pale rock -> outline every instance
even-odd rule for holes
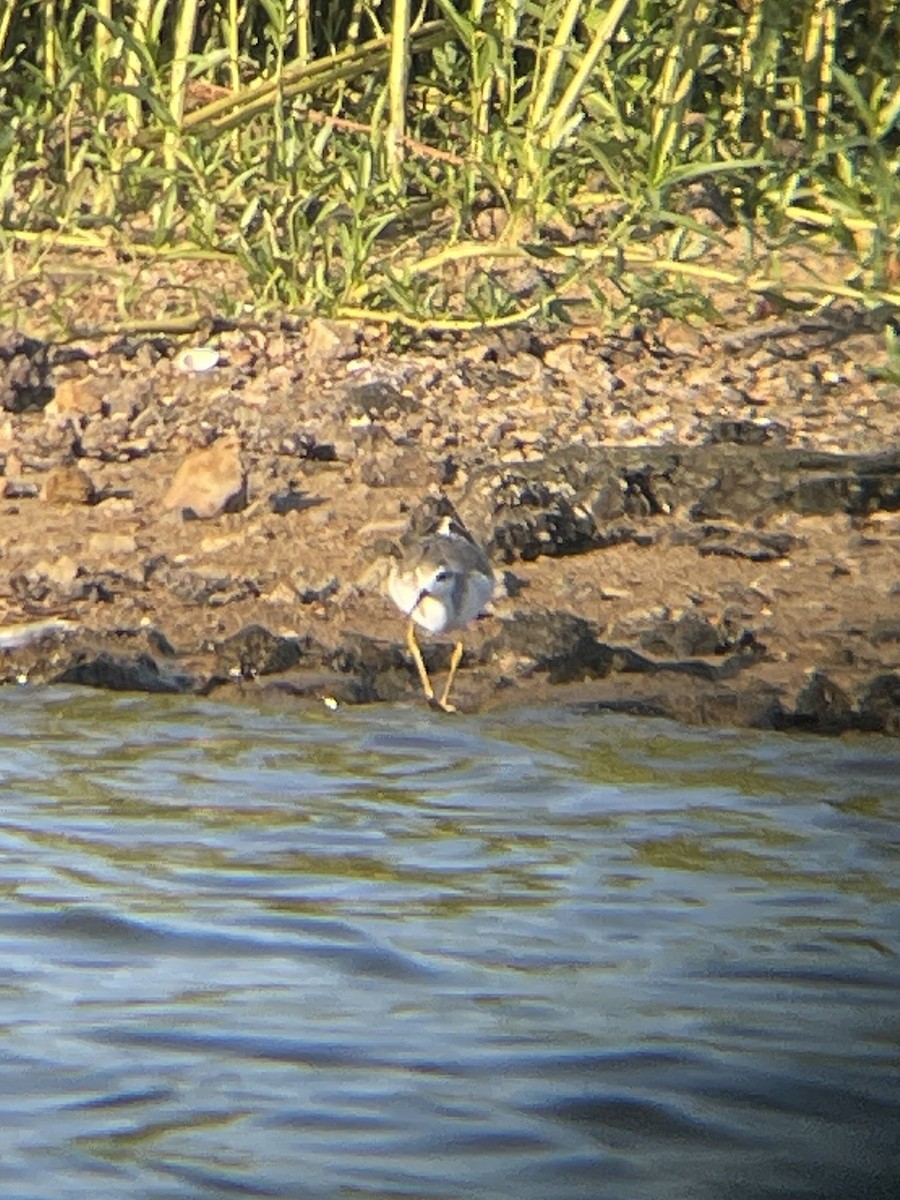
[[[109,517],[115,516],[128,517],[133,517],[136,511],[136,504],[134,498],[123,496],[112,496],[102,501],[102,509],[104,516]]]
[[[319,362],[339,361],[357,358],[359,353],[359,331],[356,325],[320,318],[313,318],[307,327],[306,350],[307,359]]]
[[[22,649],[50,635],[60,634],[77,628],[77,623],[71,620],[53,617],[0,627],[0,650],[9,651]]]
[[[90,554],[96,557],[105,559],[125,556],[137,552],[137,542],[132,534],[111,532],[98,532],[91,535],[88,540],[88,550]]]
[[[162,501],[163,508],[167,510],[179,509],[200,519],[214,518],[225,512],[240,512],[247,506],[246,483],[240,455],[240,443],[237,435],[231,432],[208,447],[193,451],[184,459]]]
[[[587,356],[583,344],[568,340],[548,349],[545,353],[543,359],[545,365],[552,370],[565,374],[571,373],[583,369]]]
[[[79,568],[74,559],[67,555],[62,555],[50,560],[40,560],[32,569],[25,574],[28,579],[44,579],[62,588],[68,588],[75,582]]]
[[[663,318],[659,323],[656,330],[657,337],[663,342],[669,352],[674,354],[694,356],[700,354],[706,344],[706,340],[700,330],[683,322],[668,318]]]
[[[336,577],[315,570],[302,567],[297,567],[292,574],[291,581],[295,590],[295,603],[298,599],[303,604],[312,604],[321,603],[337,592],[339,588],[339,582]]]
[[[520,427],[514,429],[509,436],[511,440],[517,443],[525,445],[534,445],[544,438],[545,432],[539,429],[526,427]]]
[[[280,580],[264,594],[265,600],[271,603],[291,606],[295,606],[298,599],[297,592],[292,588],[283,580]]]
[[[102,397],[95,395],[88,380],[73,378],[68,378],[61,381],[56,387],[53,399],[48,403],[44,410],[45,415],[54,416],[71,414],[88,415],[100,413],[103,405]]]
[[[203,537],[200,542],[200,549],[205,554],[215,554],[225,550],[232,550],[236,545],[244,543],[246,535],[243,529],[232,533],[220,534],[214,534]]]
[[[88,505],[94,502],[96,494],[93,483],[85,471],[73,465],[54,467],[47,476],[43,490],[43,499],[48,503],[55,506],[78,505]]]
[[[474,216],[472,222],[473,232],[477,238],[487,240],[498,238],[503,232],[509,220],[508,211],[500,206],[495,207],[483,209]]]

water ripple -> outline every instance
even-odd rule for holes
[[[0,1186],[9,1199],[265,1197],[565,1200],[757,1200],[798,1195],[823,1200],[894,1200],[900,1179],[900,920],[898,747],[876,738],[823,742],[548,711],[448,720],[414,707],[296,716],[180,698],[113,696],[75,690],[0,695],[0,953],[0,1028]]]

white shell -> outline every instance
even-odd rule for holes
[[[220,360],[219,351],[209,346],[183,348],[174,358],[174,364],[179,370],[197,373],[211,370],[219,364]]]

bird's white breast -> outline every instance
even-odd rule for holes
[[[462,628],[480,614],[493,595],[494,586],[492,578],[477,571],[461,571],[443,570],[441,579],[437,578],[439,568],[430,566],[409,572],[394,568],[388,581],[388,593],[399,609],[431,634]]]

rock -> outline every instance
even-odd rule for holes
[[[299,567],[291,574],[291,583],[294,589],[296,597],[303,604],[312,604],[321,603],[339,591],[339,581],[335,576],[314,571],[305,567]]]
[[[846,692],[832,681],[824,671],[812,671],[808,682],[798,694],[790,724],[825,732],[839,732],[853,727],[856,723],[852,702]]]
[[[47,638],[73,631],[78,627],[75,621],[55,617],[51,617],[32,621],[3,626],[0,630],[0,650],[7,652],[24,649]]]
[[[44,483],[43,497],[46,502],[57,507],[68,505],[89,505],[95,502],[96,492],[93,483],[85,471],[75,465],[70,466],[59,466],[50,471]]]
[[[715,655],[725,651],[719,632],[710,621],[698,613],[688,611],[676,620],[667,619],[660,622],[652,629],[645,632],[640,639],[641,648],[657,657],[680,658]]]
[[[146,457],[149,451],[149,443],[139,438],[133,439],[128,417],[123,413],[117,413],[99,418],[91,419],[82,427],[79,439],[79,447],[83,457],[109,463],[127,462],[139,458]]]
[[[878,510],[897,511],[900,507],[900,452],[893,451],[880,455],[853,457],[849,456],[809,455],[798,480],[795,501],[796,511],[807,515],[845,512],[854,515],[867,515]]]
[[[11,590],[16,597],[26,602],[42,603],[48,600],[63,602],[81,598],[84,594],[84,583],[80,577],[78,564],[69,555],[61,555],[53,560],[41,560],[23,572],[11,576],[9,582]]]
[[[89,535],[87,547],[90,554],[103,559],[112,558],[120,558],[137,552],[137,542],[134,536],[127,533],[100,532]]]
[[[872,639],[874,643],[879,644],[893,642],[900,642],[900,618],[886,618],[875,622],[872,631]]]
[[[92,389],[90,381],[74,377],[61,380],[57,385],[52,399],[44,409],[45,415],[51,416],[68,415],[75,415],[79,416],[100,413],[103,408],[103,397],[96,395]]]
[[[696,545],[700,554],[734,558],[742,558],[757,562],[764,562],[788,558],[793,551],[804,544],[803,539],[785,532],[767,532],[750,529],[736,529],[721,525],[705,524],[698,529],[673,534],[672,544],[688,543]]]
[[[402,392],[388,380],[376,380],[347,388],[345,398],[351,415],[357,417],[368,417],[372,419],[388,419],[420,410],[421,405],[415,398]]]
[[[547,349],[543,356],[544,364],[550,369],[565,374],[573,373],[577,370],[583,370],[586,362],[587,354],[583,343],[579,341],[567,340]]]
[[[44,408],[53,397],[53,390],[49,383],[48,347],[45,343],[16,331],[5,330],[0,333],[0,406],[10,412],[17,413]]]
[[[427,461],[418,449],[391,446],[381,449],[370,450],[360,459],[359,476],[361,482],[372,488],[391,487],[402,487],[413,479],[427,479],[432,473],[429,469]]]
[[[219,643],[215,649],[218,669],[228,675],[249,678],[281,672],[295,667],[301,658],[301,649],[296,639],[275,635],[261,625],[251,625]]]
[[[308,323],[306,334],[306,357],[313,362],[347,361],[359,356],[362,335],[358,326],[344,322],[315,318]]]
[[[685,514],[692,523],[711,527],[695,536],[706,540],[705,553],[763,561],[785,556],[800,543],[789,534],[761,532],[757,528],[729,531],[715,522],[758,525],[785,512],[804,515],[846,513],[851,515],[900,510],[900,451],[866,456],[814,454],[772,446],[717,445],[711,446],[573,447],[548,454],[545,458],[505,469],[481,468],[471,474],[463,504],[468,511],[491,514],[481,537],[508,561],[585,552],[627,540],[653,541],[646,528],[659,519]],[[634,526],[604,528],[604,520],[616,521],[620,512],[632,521],[644,522],[644,532]],[[695,537],[681,529],[677,537]]]
[[[175,568],[166,573],[168,589],[183,603],[190,606],[203,606],[218,607],[252,598],[257,598],[260,594],[260,588],[254,580],[235,578],[228,574],[205,574],[185,569]],[[159,578],[163,577],[161,572]]]
[[[246,481],[241,462],[239,437],[233,432],[219,439],[209,447],[192,451],[183,461],[162,501],[164,510],[181,509],[183,515],[203,519],[215,518],[225,512],[241,512],[247,505]]]
[[[118,691],[131,691],[155,693],[179,693],[191,690],[192,682],[187,676],[179,676],[161,673],[155,661],[149,654],[143,653],[133,658],[125,658],[103,651],[94,657],[78,655],[74,661],[56,676],[54,682],[75,684]]]
[[[900,735],[900,673],[885,673],[875,677],[866,689],[859,703],[859,724],[864,730],[880,732],[896,736]]]
[[[766,421],[755,421],[743,419],[722,419],[712,422],[707,439],[710,444],[731,443],[747,446],[757,446],[772,442],[785,442],[787,434],[786,428],[776,422]]]
[[[396,700],[406,695],[414,678],[418,684],[415,668],[405,652],[399,645],[385,643],[361,634],[351,634],[344,637],[340,646],[327,657],[327,665],[338,672],[357,676],[351,700],[346,693],[341,697],[346,702],[365,703],[380,700]],[[450,646],[424,641],[420,646],[429,674],[445,670],[449,663]]]
[[[40,487],[35,483],[17,479],[9,479],[4,483],[3,494],[4,498],[12,500],[37,498],[40,494]]]
[[[701,354],[707,345],[707,339],[701,330],[685,323],[671,318],[662,318],[658,323],[655,331],[658,338],[669,353],[676,355],[695,356]]]
[[[485,655],[511,655],[532,663],[535,671],[548,672],[549,683],[562,683],[589,678],[603,678],[615,670],[638,670],[649,668],[650,664],[632,651],[615,649],[597,641],[593,627],[588,621],[566,612],[517,612],[510,618],[501,619],[501,632],[485,644]]]
[[[533,560],[542,555],[556,556],[583,552],[602,544],[592,513],[578,503],[575,491],[562,475],[552,479],[541,478],[542,472],[532,472],[524,465],[521,469],[505,471],[497,478],[493,493],[492,535],[487,540],[488,549],[511,563],[517,557],[526,561]]]

